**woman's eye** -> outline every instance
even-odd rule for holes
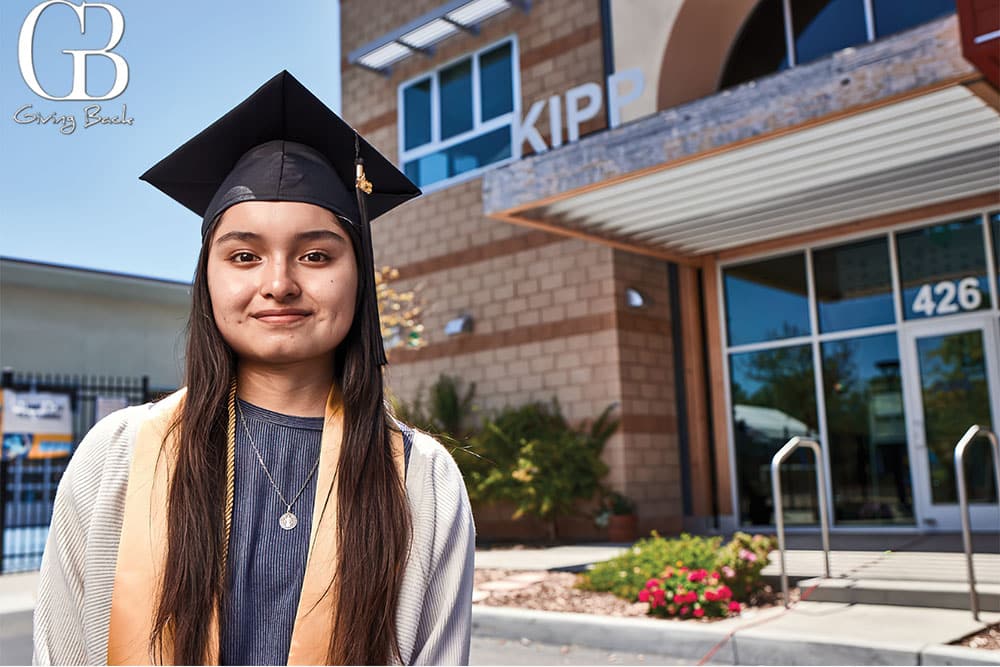
[[[305,254],[303,257],[307,262],[322,262],[328,260],[329,256],[325,253],[316,251]]]
[[[239,252],[232,256],[232,260],[237,263],[245,263],[254,261],[257,257],[253,254],[248,252]]]

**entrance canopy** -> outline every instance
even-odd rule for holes
[[[1000,119],[996,92],[961,57],[953,18],[878,42],[842,52],[817,63],[795,68],[634,122],[487,173],[483,188],[485,213],[497,219],[590,239],[639,253],[697,265],[705,255],[753,243],[1000,190]]]

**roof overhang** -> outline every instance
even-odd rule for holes
[[[58,265],[4,257],[0,257],[0,284],[6,287],[15,286],[63,292],[82,293],[107,297],[183,306],[189,305],[191,285],[187,283],[76,267]]]
[[[528,12],[531,0],[450,0],[433,10],[348,53],[349,63],[386,75],[390,74],[392,66],[416,54],[433,55],[436,44],[454,35],[461,33],[478,34],[480,23],[510,8],[517,8]]]
[[[995,96],[964,84],[982,79],[961,57],[956,35],[942,41],[940,33],[955,33],[954,16],[891,39],[843,52],[822,62],[797,68],[634,122],[487,173],[483,185],[484,209],[492,218],[597,241],[634,252],[688,264],[700,264],[705,257],[730,249],[877,216],[1000,190],[1000,117]]]

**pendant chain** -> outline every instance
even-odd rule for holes
[[[302,486],[291,502],[288,502],[275,482],[260,453],[248,428],[243,415],[242,411],[237,402],[237,408],[241,422],[256,456],[271,486],[287,509],[286,514],[282,516],[279,522],[282,528],[289,530],[297,525],[297,519],[291,512],[292,507],[304,491],[318,468],[319,462],[319,456],[317,456],[317,460]],[[286,522],[286,518],[291,514],[291,520]]]

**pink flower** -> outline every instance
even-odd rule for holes
[[[757,555],[753,552],[745,548],[740,550],[739,557],[744,560],[748,562],[752,563],[757,561]]]
[[[679,591],[672,598],[674,603],[680,604],[686,601],[686,596],[683,592]]]
[[[663,590],[658,589],[652,592],[654,602],[654,606],[664,605],[665,600],[665,594]]]
[[[660,581],[658,579],[652,578],[648,580],[647,581],[645,585],[646,588],[655,588],[659,586],[660,585]]]
[[[689,607],[687,606],[682,606],[680,610],[680,614],[683,615],[687,615],[689,611]]]
[[[648,602],[650,597],[650,593],[648,589],[644,589],[638,592],[638,597],[639,601],[644,602]]]
[[[716,592],[708,588],[705,593],[705,599],[710,602],[714,602],[714,601],[718,600],[718,596]]]
[[[693,613],[695,617],[699,618],[703,617],[705,613],[703,608],[696,608]]]
[[[731,589],[727,586],[723,585],[718,588],[717,592],[719,600],[727,600],[732,597],[732,593]]]
[[[730,601],[728,608],[731,613],[740,613],[741,609],[740,603],[736,601]]]
[[[674,571],[673,567],[669,566],[668,565],[664,571],[663,576],[666,580],[674,576]]]
[[[707,571],[703,569],[698,569],[700,570],[695,570],[689,573],[688,580],[692,582],[698,582],[704,580],[707,576]]]
[[[730,579],[734,577],[736,573],[734,569],[727,565],[722,567],[722,572],[725,577]]]

